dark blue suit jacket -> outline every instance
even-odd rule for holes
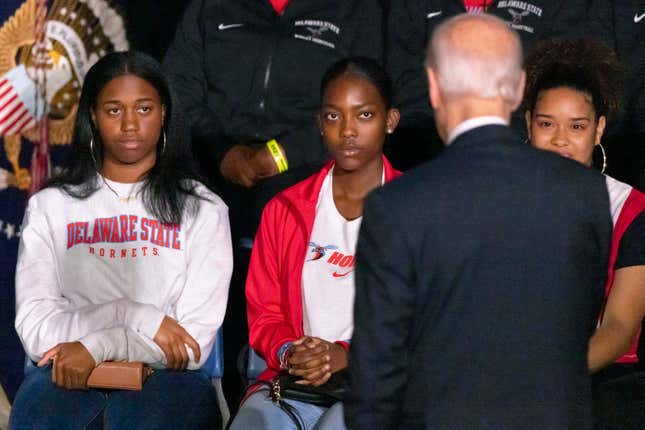
[[[457,138],[437,159],[384,186],[367,200],[357,250],[357,262],[354,336],[350,353],[350,393],[345,405],[346,419],[350,429],[583,429],[592,427],[590,385],[587,369],[587,344],[595,326],[605,282],[611,231],[608,196],[603,176],[573,161],[526,146],[507,126],[491,125],[470,130]]]

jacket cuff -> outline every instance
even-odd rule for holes
[[[349,350],[351,342],[350,340],[339,340],[334,342],[334,343],[341,345],[347,352],[349,352]]]
[[[118,342],[122,339],[112,339],[110,334],[114,330],[101,330],[103,331],[94,332],[87,335],[80,339],[79,342],[86,348],[93,358],[96,366],[102,362],[110,360],[115,358],[112,346],[113,342]]]
[[[289,350],[293,344],[293,342],[292,341],[288,341],[283,344],[279,349],[277,354],[277,358],[280,364],[280,369],[286,369],[287,367],[287,363],[286,361],[288,357],[287,356]]]
[[[313,126],[311,129],[307,128],[293,130],[287,134],[275,138],[282,147],[285,155],[289,164],[289,170],[304,166],[318,166],[324,164],[328,158],[328,152],[319,134]],[[302,143],[306,142],[306,147]]]

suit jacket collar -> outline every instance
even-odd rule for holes
[[[447,149],[454,147],[460,147],[466,145],[476,144],[486,142],[494,142],[502,140],[519,140],[518,136],[509,126],[494,124],[473,128],[459,135],[450,145]]]
[[[450,145],[457,137],[466,132],[472,129],[486,125],[490,125],[494,124],[501,125],[508,125],[508,121],[501,117],[492,115],[488,115],[486,116],[480,116],[471,118],[466,120],[462,122],[452,129],[449,134],[448,139],[446,145]]]

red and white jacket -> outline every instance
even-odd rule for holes
[[[610,177],[607,177],[607,183],[611,204],[612,218],[614,225],[610,250],[610,259],[608,269],[608,276],[605,291],[605,301],[607,300],[611,291],[613,284],[615,271],[614,268],[618,255],[621,240],[624,234],[633,221],[641,212],[645,210],[645,194],[644,194],[628,185],[618,181]],[[637,354],[640,332],[639,330],[628,351],[620,358],[615,362],[620,363],[635,363],[639,361]],[[604,314],[600,314],[599,325],[602,320]]]
[[[302,271],[314,222],[316,206],[323,182],[335,162],[329,161],[321,171],[283,191],[270,200],[264,209],[259,229],[256,235],[250,262],[246,285],[247,311],[249,327],[249,339],[251,347],[263,357],[267,364],[267,369],[259,376],[259,380],[269,380],[278,373],[280,366],[278,351],[284,343],[296,340],[304,335],[303,326]],[[386,182],[399,177],[401,173],[393,168],[387,159],[383,157],[384,172]]]

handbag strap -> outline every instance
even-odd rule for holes
[[[270,381],[258,381],[258,384],[269,389],[269,396],[273,402],[275,404],[284,412],[286,413],[296,426],[296,430],[305,430],[300,416],[295,408],[282,399],[280,386],[278,378],[276,377]]]

